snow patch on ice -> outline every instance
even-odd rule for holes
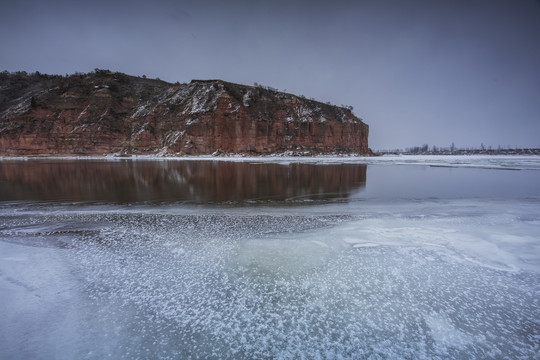
[[[518,222],[508,226],[507,219],[494,217],[488,217],[468,219],[464,214],[463,217],[445,218],[419,218],[415,220],[404,218],[388,218],[384,217],[354,221],[341,229],[334,237],[339,237],[346,243],[356,247],[390,246],[407,247],[429,247],[442,256],[453,259],[453,261],[463,262],[497,270],[515,273],[523,270],[540,272],[540,254],[524,256],[523,249],[528,247],[534,254],[540,245],[536,239],[528,235],[520,235],[524,228],[535,226]],[[493,233],[504,228],[504,236],[499,237]],[[516,242],[506,242],[507,238],[512,238]]]
[[[175,248],[171,250],[172,253],[178,256],[185,254],[186,252],[183,248],[177,247],[179,248]]]
[[[424,317],[426,323],[429,327],[433,338],[439,346],[453,347],[459,349],[463,349],[473,342],[473,338],[465,333],[457,329],[452,322],[452,321],[442,314],[433,313]]]

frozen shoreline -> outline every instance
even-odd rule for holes
[[[209,161],[232,162],[265,163],[276,163],[286,165],[290,163],[335,164],[396,165],[412,165],[473,168],[515,170],[540,170],[540,156],[536,155],[394,155],[372,156],[346,155],[288,156],[277,155],[259,156],[245,156],[241,155],[221,156],[205,155],[191,156],[134,155],[125,157],[112,155],[102,156],[0,156],[0,161],[37,161],[41,160],[90,161],[173,161]]]

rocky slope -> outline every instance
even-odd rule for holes
[[[344,152],[368,154],[368,126],[346,109],[265,88],[240,85],[217,80],[193,81],[188,84],[172,84],[157,80],[135,77],[98,69],[94,73],[65,76],[0,72],[0,155],[73,154],[95,155],[112,154],[187,154],[238,153],[269,154],[289,151],[314,154]]]

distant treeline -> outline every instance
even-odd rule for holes
[[[491,155],[540,155],[540,148],[522,148],[514,147],[516,148],[496,146],[498,148],[493,148],[490,146],[486,147],[482,144],[479,148],[469,147],[463,148],[459,148],[453,144],[449,147],[430,146],[427,144],[420,146],[416,146],[403,149],[383,150],[379,150],[378,153],[381,154],[428,155],[476,155],[480,154]]]

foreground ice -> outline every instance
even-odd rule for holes
[[[58,204],[3,204],[0,213],[0,358],[112,359],[153,358],[297,358],[302,359],[415,358],[419,359],[468,358],[497,358],[532,359],[538,356],[540,345],[540,207],[537,199],[508,201],[453,199],[383,204],[357,202],[298,207],[140,207],[95,205],[69,206]]]

